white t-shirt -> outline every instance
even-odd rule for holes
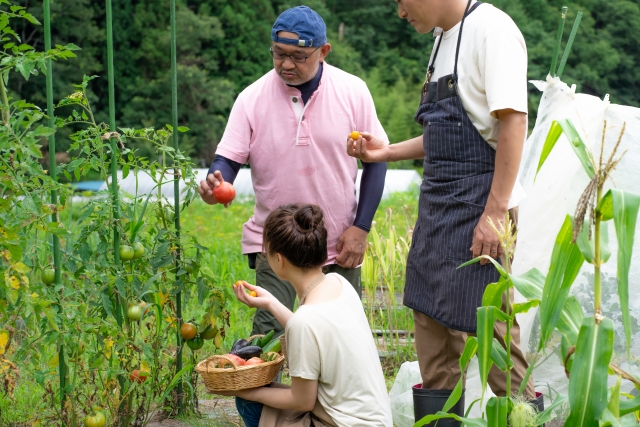
[[[527,74],[527,53],[525,41],[519,29],[508,15],[490,4],[482,3],[467,18],[464,24],[458,63],[459,94],[468,116],[480,134],[493,148],[497,147],[500,123],[495,114],[496,110],[511,109],[528,114]],[[455,59],[460,23],[442,34],[442,42],[434,65],[435,69],[431,81],[435,83],[440,77],[454,73]],[[526,196],[523,189],[517,181],[508,208],[516,206]],[[433,55],[440,40],[436,40],[429,64],[433,59]]]
[[[329,274],[340,279],[343,288],[339,297],[335,300],[319,304],[301,306],[288,321],[285,330],[290,376],[311,380],[318,380],[318,399],[325,410],[339,427],[369,426],[374,427],[389,427],[393,425],[389,399],[378,354],[367,319],[360,300],[356,292],[347,280],[338,274]]]

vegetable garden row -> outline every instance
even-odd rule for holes
[[[10,22],[21,19],[40,24],[25,8],[1,0],[0,25],[4,49],[0,53],[2,129],[0,135],[0,192],[0,261],[3,272],[0,289],[0,365],[2,392],[11,395],[21,372],[31,374],[45,391],[46,402],[59,410],[51,419],[40,419],[43,424],[72,426],[145,425],[153,411],[163,410],[168,414],[188,413],[198,407],[193,369],[202,340],[210,339],[219,347],[224,337],[227,318],[224,293],[213,288],[214,279],[199,271],[203,248],[193,237],[180,232],[180,213],[196,196],[190,160],[179,152],[179,133],[189,129],[177,126],[176,4],[171,0],[172,124],[162,129],[118,129],[115,122],[114,99],[114,55],[111,0],[106,0],[110,124],[96,122],[86,88],[91,76],[78,83],[76,91],[55,103],[52,89],[53,62],[75,58],[76,45],[51,46],[50,1],[44,0],[45,51],[40,53],[20,41]],[[110,183],[109,196],[89,199],[73,212],[64,212],[71,204],[69,187],[60,183],[58,177],[79,179],[94,170]],[[47,113],[36,106],[8,96],[6,88],[9,78],[28,78],[39,73],[47,73]],[[116,177],[118,168],[127,174],[149,173],[157,186],[158,198],[119,193]],[[64,127],[72,128],[72,149],[76,155],[69,164],[56,165],[55,131]],[[190,319],[183,312],[183,291],[192,295],[208,309],[204,318]],[[126,146],[131,140],[145,140],[157,148],[158,162],[142,158]],[[175,201],[161,198],[161,185],[175,185]],[[40,150],[44,137],[48,142],[49,159],[47,171]],[[180,179],[188,184],[181,197],[178,187]],[[187,328],[189,341],[181,338]]]

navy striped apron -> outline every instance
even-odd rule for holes
[[[473,258],[471,251],[473,232],[484,210],[489,194],[494,174],[496,152],[479,133],[467,114],[458,93],[457,66],[461,40],[465,19],[480,3],[469,9],[470,1],[460,26],[456,54],[454,73],[441,78],[436,82],[430,82],[441,41],[441,36],[423,88],[421,104],[414,119],[424,127],[423,143],[425,155],[423,180],[420,191],[419,211],[407,263],[404,305],[427,315],[449,328],[467,332],[476,332],[476,310],[481,305],[483,293],[487,285],[498,280],[499,275],[491,264],[482,266],[478,263],[458,270],[459,265]]]

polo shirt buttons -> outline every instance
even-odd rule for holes
[[[305,120],[305,116],[303,115],[301,119],[301,121],[304,121]]]
[[[292,100],[295,104],[296,103],[298,102],[298,98],[297,97],[293,97]]]

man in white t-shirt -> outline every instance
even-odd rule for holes
[[[409,159],[424,159],[424,178],[421,188],[419,213],[408,260],[404,304],[414,310],[416,344],[423,383],[414,389],[415,419],[440,411],[460,378],[459,360],[468,334],[476,333],[476,313],[487,285],[498,281],[499,275],[487,260],[464,268],[457,267],[482,254],[498,260],[503,253],[496,234],[487,221],[503,222],[508,210],[514,216],[523,191],[516,181],[527,130],[527,55],[525,42],[515,23],[504,13],[491,5],[472,0],[397,0],[399,17],[411,23],[419,33],[429,33],[437,27],[441,29],[433,51],[416,119],[424,128],[424,134],[411,140],[387,146],[372,135],[366,134],[358,141],[348,140],[348,153],[366,162],[385,162]],[[517,322],[512,331],[512,390],[507,390],[505,374],[494,367],[488,381],[494,393],[500,396],[516,395],[528,367],[519,345],[519,328]],[[525,390],[525,397],[541,409],[542,397],[537,396],[530,377]],[[494,335],[504,345],[505,325],[497,322]],[[451,411],[464,416],[464,395]],[[453,418],[439,421],[439,427],[458,424]]]

